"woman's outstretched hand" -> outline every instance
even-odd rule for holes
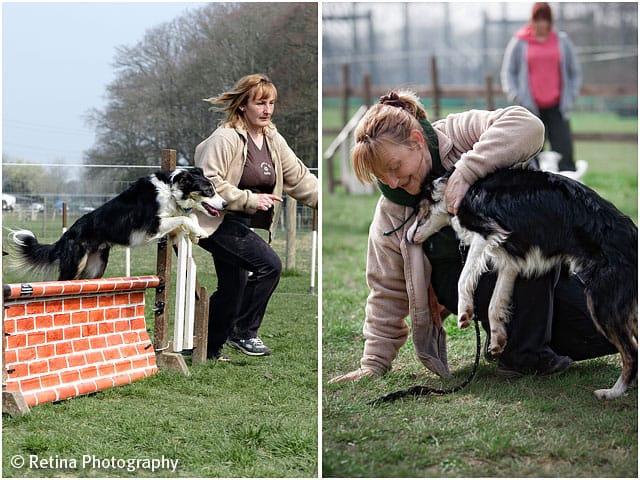
[[[272,194],[257,194],[258,198],[257,207],[258,210],[266,211],[273,207],[276,201],[281,203],[283,200],[282,198],[276,195]]]
[[[331,378],[328,382],[330,384],[342,382],[353,382],[361,379],[365,377],[372,377],[376,376],[374,370],[360,368],[356,370],[348,373]]]

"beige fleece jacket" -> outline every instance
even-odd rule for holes
[[[412,222],[408,222],[396,232],[386,236],[382,233],[394,231],[414,210],[394,203],[382,196],[378,202],[369,232],[366,275],[370,292],[366,304],[363,332],[365,337],[364,353],[361,359],[361,368],[379,375],[386,373],[409,335],[407,316],[411,319],[413,341],[418,357],[427,368],[442,377],[449,374],[446,352],[446,336],[443,328],[435,326],[430,314],[427,292],[431,271],[431,266],[420,245],[409,244],[406,240],[406,232]],[[522,107],[508,107],[494,111],[475,110],[451,115],[432,124],[438,136],[440,158],[444,168],[449,171],[455,166],[470,184],[501,167],[508,167],[528,160],[542,149],[544,142],[544,126],[538,118]]]
[[[217,191],[228,203],[227,211],[245,212],[251,214],[256,212],[258,195],[248,190],[238,189],[247,157],[247,130],[221,126],[195,148],[195,165],[202,168],[205,176],[212,180]],[[267,130],[265,137],[276,171],[276,184],[272,193],[282,197],[283,192],[310,207],[317,208],[318,198],[318,180],[295,154],[275,128]],[[224,213],[214,218],[198,212],[198,220],[201,227],[211,236],[222,222]],[[277,201],[270,230],[273,236],[280,206]]]

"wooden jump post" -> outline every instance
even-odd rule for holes
[[[170,302],[172,257],[175,247],[171,247],[166,237],[158,242],[157,265],[157,275],[161,280],[156,290],[156,294],[154,310],[155,314],[154,333],[154,348],[156,352],[157,362],[160,368],[169,368],[189,375],[189,371],[182,353],[173,351],[173,341],[169,340],[170,326],[170,311],[169,306]],[[196,297],[195,310],[194,337],[192,356],[192,364],[201,364],[207,362],[207,342],[208,332],[209,298],[207,289],[196,280],[195,293]],[[176,151],[171,149],[163,149],[161,168],[165,170],[172,170],[176,168]],[[176,272],[181,276],[185,272]]]

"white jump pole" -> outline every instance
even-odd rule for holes
[[[181,235],[177,245],[178,249],[176,289],[173,349],[174,352],[180,352],[185,349],[193,349],[193,343],[195,308],[196,265],[193,259],[193,244],[185,235]]]
[[[178,243],[176,285],[174,328],[173,348],[174,352],[181,352],[183,347],[185,316],[186,288],[187,251],[187,240],[184,235],[180,235]]]
[[[184,339],[183,344],[185,349],[193,349],[194,326],[195,314],[195,293],[197,273],[196,265],[193,256],[193,243],[187,239],[186,282],[186,297],[185,316]]]
[[[313,294],[315,293],[315,272],[316,266],[317,244],[317,210],[314,210],[313,215],[312,240],[311,263],[310,293]]]
[[[130,278],[131,274],[131,252],[129,247],[125,247],[125,276]]]

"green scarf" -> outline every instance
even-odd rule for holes
[[[437,176],[443,175],[446,172],[441,163],[439,152],[439,145],[437,135],[431,124],[425,119],[420,119],[419,121],[422,127],[427,143],[428,148],[431,155],[432,163],[432,173]],[[419,195],[413,195],[400,188],[392,188],[382,183],[378,179],[377,185],[382,194],[387,198],[393,202],[405,206],[416,207],[420,199]]]

